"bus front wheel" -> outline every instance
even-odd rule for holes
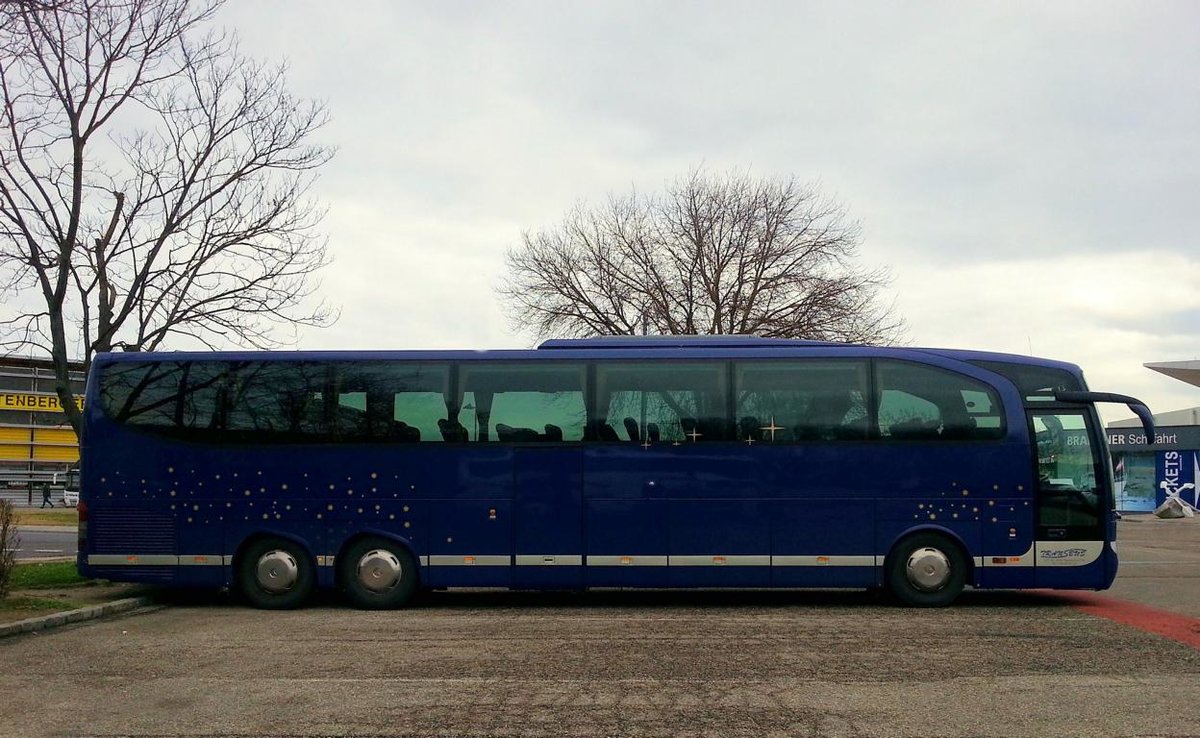
[[[372,537],[359,540],[351,544],[338,558],[339,574],[342,587],[353,605],[362,609],[394,609],[407,605],[417,589],[418,577],[416,562],[405,547],[383,538]]]
[[[242,554],[239,561],[238,582],[241,593],[254,606],[263,609],[294,609],[303,604],[313,591],[315,584],[315,571],[311,559],[303,548],[292,542],[276,538],[265,538],[252,542]]]
[[[920,533],[902,541],[894,548],[888,560],[887,580],[890,591],[904,604],[915,607],[940,607],[948,605],[957,598],[965,586],[967,570],[967,561],[959,546],[944,536],[936,533]]]

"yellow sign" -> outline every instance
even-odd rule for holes
[[[0,394],[0,410],[11,410],[62,413],[63,408],[57,395],[7,392]],[[83,406],[83,398],[77,396],[74,401],[81,410]]]

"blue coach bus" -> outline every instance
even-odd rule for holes
[[[964,588],[1107,588],[1118,571],[1111,469],[1095,402],[1124,402],[1149,423],[1147,408],[1130,397],[1088,392],[1078,366],[1043,359],[956,350],[892,348],[729,336],[549,340],[535,350],[360,352],[111,353],[95,358],[88,384],[83,438],[78,566],[83,576],[181,586],[238,588],[256,607],[289,608],[301,605],[315,588],[339,588],[360,608],[402,607],[419,588],[760,587],[885,587],[910,606],[950,604]]]

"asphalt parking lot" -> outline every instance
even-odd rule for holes
[[[1079,609],[1069,599],[1046,593],[967,593],[957,607],[932,611],[902,610],[860,592],[706,592],[555,593],[457,592],[427,594],[416,609],[382,613],[358,612],[329,601],[301,611],[276,613],[247,610],[220,596],[187,599],[150,613],[0,641],[0,736],[76,735],[263,736],[365,735],[384,736],[1177,736],[1200,735],[1200,649]],[[1121,554],[1128,562],[1111,594],[1195,617],[1200,590],[1200,521],[1123,521]]]

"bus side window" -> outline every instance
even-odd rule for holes
[[[859,360],[813,360],[800,362],[739,362],[735,367],[738,440],[749,441],[812,441],[865,440],[867,436],[867,363]]]
[[[224,425],[224,414],[221,407],[231,372],[231,365],[221,362],[187,362],[180,386],[180,400],[179,423],[181,432],[187,437],[208,440]]]
[[[442,442],[444,437],[438,424],[447,421],[448,414],[445,399],[449,392],[449,366],[445,364],[425,364],[389,361],[341,362],[336,367],[337,404],[335,414],[337,438],[347,442],[397,443]]]
[[[572,442],[582,440],[586,424],[585,367],[580,364],[509,364],[460,364],[461,408],[458,421],[465,426],[467,441],[518,443]]]
[[[224,386],[225,404],[225,418],[220,436],[232,442],[261,443],[302,442],[328,439],[331,431],[328,422],[326,393],[328,366],[312,362],[276,361],[254,361],[234,366]]]
[[[108,416],[119,422],[141,427],[168,429],[176,427],[177,408],[180,380],[183,374],[183,366],[176,362],[156,362],[147,364],[114,363],[106,366],[102,380],[101,397],[103,406]]]
[[[655,441],[687,443],[731,440],[733,436],[726,410],[726,370],[724,364],[712,363],[601,364],[597,364],[597,414],[589,438],[600,441],[651,442]]]
[[[878,361],[876,367],[879,395],[878,418],[880,436],[885,439],[906,440],[973,440],[1002,438],[1004,434],[1003,417],[998,395],[984,383],[946,370],[908,362]]]

